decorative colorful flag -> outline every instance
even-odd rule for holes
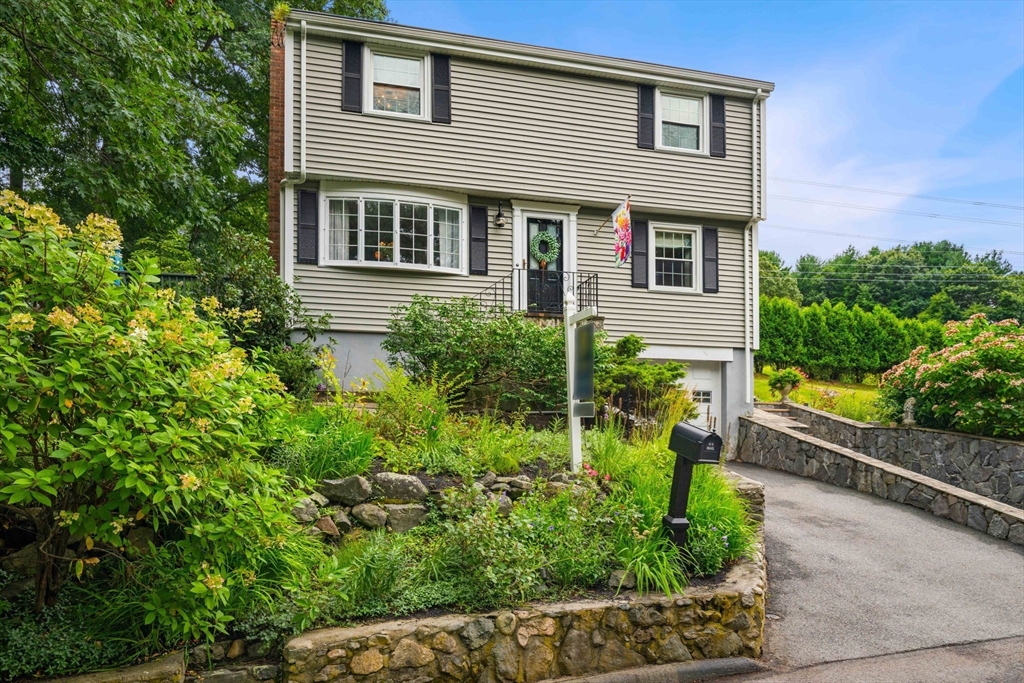
[[[625,264],[631,254],[632,234],[631,229],[630,202],[628,198],[612,213],[612,219],[614,230],[616,267],[620,267]]]

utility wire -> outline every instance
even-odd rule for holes
[[[772,224],[761,224],[760,227],[773,229],[825,235],[890,242],[905,244],[912,244],[919,243],[920,241],[896,239],[865,235],[830,231],[795,227]],[[967,251],[981,253],[1001,252],[1005,254],[1024,255],[1024,251],[1016,251],[1001,249],[980,250],[976,249],[964,249]]]
[[[1024,211],[1024,206],[1008,205],[988,202],[940,197],[914,194],[885,190],[857,187],[811,181],[769,176],[769,179],[783,182],[864,192],[944,202],[973,205]]]
[[[1024,227],[1024,223],[965,217],[944,215],[924,212],[920,212],[844,203],[830,201],[780,195],[770,194],[772,198],[806,203],[873,211],[905,215],[918,216],[941,219],[1010,226],[1017,227]]]

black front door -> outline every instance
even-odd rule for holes
[[[528,261],[526,311],[534,313],[562,314],[563,302],[562,284],[564,255],[563,220],[528,217],[526,233]],[[552,236],[551,242],[535,239],[539,233],[547,233]],[[552,242],[558,245],[557,254],[553,254]],[[543,257],[550,254],[555,257],[538,259],[538,255]]]

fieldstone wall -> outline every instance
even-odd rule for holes
[[[284,683],[434,683],[529,683],[561,677],[616,671],[655,664],[737,656],[757,658],[761,655],[767,578],[762,537],[751,557],[734,564],[719,583],[707,586],[691,586],[680,595],[623,593],[616,599],[552,603],[534,603],[523,609],[471,615],[457,615],[312,631],[291,639],[284,648]],[[737,476],[742,495],[749,501],[752,515],[763,518],[763,486]]]
[[[1024,442],[995,439],[938,430],[913,427],[884,427],[865,424],[798,404],[780,404],[788,409],[791,417],[806,425],[810,434],[827,441],[977,494],[1024,510]]]
[[[1024,546],[1024,512],[1016,508],[855,451],[781,425],[778,420],[756,412],[751,416],[740,417],[739,460],[812,478],[846,488],[852,488],[894,501],[911,505],[998,538]]]

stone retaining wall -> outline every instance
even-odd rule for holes
[[[846,488],[851,488],[929,511],[936,515],[1019,545],[1024,545],[1024,512],[1010,506],[838,445],[773,423],[755,413],[751,416],[740,417],[738,460],[813,478]]]
[[[806,425],[810,434],[826,441],[861,453],[997,501],[1024,509],[1024,443],[917,427],[884,427],[861,423],[798,404],[785,403],[791,417]]]

